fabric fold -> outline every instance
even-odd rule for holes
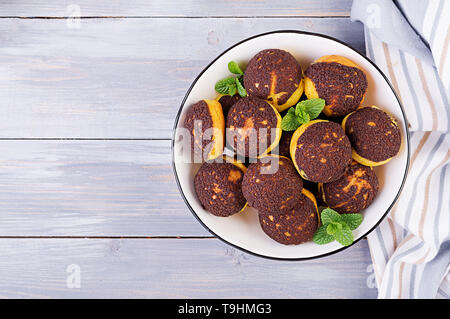
[[[441,66],[447,62],[448,50],[448,39],[445,35],[450,24],[450,8],[444,0],[432,1],[416,0],[398,1],[398,8],[393,1],[354,0],[351,17],[365,24],[366,55],[386,74],[400,98],[409,122],[411,155],[408,176],[401,195],[388,215],[368,237],[369,246],[374,268],[380,298],[450,298],[450,277],[449,273],[450,255],[450,142],[449,121],[450,116],[448,79],[450,71]]]

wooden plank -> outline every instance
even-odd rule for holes
[[[173,121],[186,91],[199,72],[213,59],[225,49],[240,40],[256,34],[279,29],[295,29],[324,33],[342,40],[364,52],[364,39],[362,25],[339,18],[299,18],[291,19],[269,18],[226,18],[222,19],[148,18],[142,19],[82,19],[80,29],[69,28],[65,19],[0,19],[0,99],[2,103],[2,128],[0,138],[171,138]]]
[[[140,0],[117,0],[113,1],[99,0],[95,1],[81,0],[74,1],[68,0],[51,0],[41,1],[23,0],[19,2],[12,0],[4,0],[0,6],[0,16],[38,17],[68,17],[79,11],[81,16],[88,17],[97,16],[120,17],[165,16],[190,17],[204,16],[248,16],[252,17],[257,16],[349,16],[352,0],[309,0],[305,1],[285,0],[272,1],[264,0],[215,1],[205,0],[154,0],[150,1]]]
[[[46,239],[1,239],[0,244],[2,255],[0,259],[0,297],[19,298],[375,298],[377,290],[369,288],[373,282],[373,272],[367,272],[371,263],[366,240],[361,241],[343,252],[316,260],[297,262],[288,262],[269,260],[247,254],[226,245],[216,239]],[[72,287],[79,283],[75,279],[76,274],[80,274],[79,288],[67,288],[68,276]]]
[[[143,141],[79,141],[5,140],[0,143],[0,236],[210,236],[191,214],[181,197],[175,182],[171,166],[170,141],[163,140]]]

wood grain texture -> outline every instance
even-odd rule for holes
[[[367,241],[361,241],[341,253],[315,260],[296,262],[286,262],[269,260],[253,256],[234,249],[215,239],[46,239],[2,239],[0,243],[2,254],[0,261],[0,297],[21,298],[376,298],[376,289],[370,289],[367,284],[373,283],[373,273],[366,271],[371,262],[367,247]],[[80,270],[80,288],[68,288],[66,282],[70,273],[66,272],[68,265],[78,265]]]
[[[3,0],[0,6],[0,16],[34,17],[71,17],[79,8],[81,16],[85,17],[100,16],[117,17],[170,16],[185,17],[244,16],[252,17],[259,16],[349,16],[352,0],[309,0],[303,1],[281,0],[276,1],[264,0],[229,0],[222,1],[200,0],[117,0],[113,1],[99,0],[94,1],[84,0],[49,0],[43,1],[21,0],[20,2],[12,0]],[[78,7],[73,7],[74,3]]]
[[[265,298],[374,298],[377,292],[365,284],[374,275],[366,272],[371,259],[364,239],[347,250],[338,254],[312,261],[298,262],[278,262],[252,256],[235,249],[215,239],[130,239],[111,239],[47,238],[56,236],[209,236],[187,209],[178,193],[171,170],[169,153],[170,141],[73,141],[8,140],[0,142],[0,149],[3,159],[0,163],[0,233],[0,292],[0,297],[23,298],[236,298],[244,297]],[[71,263],[81,266],[82,278],[81,289],[67,289],[65,281],[68,275],[66,269]],[[6,236],[39,236],[39,238],[4,238]]]
[[[178,192],[171,166],[170,141],[157,140],[147,141],[74,141],[7,140],[0,142],[0,236],[210,236],[191,214]]]
[[[81,21],[81,29],[68,28],[66,19],[0,19],[0,96],[3,118],[0,138],[171,138],[174,119],[185,93],[199,72],[213,59],[225,49],[240,40],[259,33],[280,29],[295,29],[324,33],[345,41],[360,51],[364,50],[363,29],[360,24],[339,18],[301,18],[295,19],[263,18],[190,19],[182,18],[163,18],[159,19],[86,19]]]
[[[342,252],[322,259],[300,262],[284,262],[268,260],[241,252],[210,236],[187,209],[176,187],[170,162],[170,141],[174,119],[186,91],[199,72],[214,58],[231,45],[247,37],[272,30],[293,29],[324,33],[344,41],[364,53],[364,37],[361,25],[348,20],[352,0],[291,1],[247,0],[216,1],[202,0],[157,0],[75,1],[62,0],[22,1],[3,0],[0,4],[0,96],[3,120],[0,135],[0,298],[317,298],[375,298],[377,290],[368,288],[367,283],[373,283],[373,273],[366,271],[371,262],[366,239]],[[72,263],[81,268],[81,289],[69,289],[66,284],[67,268]],[[73,28],[73,19],[58,19],[75,15],[78,7],[82,18],[78,28]],[[97,237],[129,237],[119,239]]]

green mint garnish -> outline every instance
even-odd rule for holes
[[[340,228],[342,231],[342,225],[338,224],[340,223],[333,223],[335,222],[328,224],[327,228],[326,229],[328,235],[332,235],[334,236],[339,230],[339,225],[341,226]]]
[[[215,85],[215,90],[221,94],[233,96],[237,93],[242,97],[248,96],[243,84],[243,72],[237,63],[231,60],[228,64],[228,68],[230,72],[237,75],[237,77],[228,77],[219,81]]]
[[[363,219],[361,214],[345,214],[341,215],[343,221],[348,225],[351,230],[354,230],[359,227],[359,226],[362,222],[362,218]]]
[[[325,105],[325,99],[316,98],[314,99],[304,100],[297,104],[296,108],[299,108],[299,104],[300,104],[300,108],[303,108],[309,115],[311,119],[313,119],[317,118],[322,111]]]
[[[352,244],[354,240],[352,230],[356,229],[361,224],[362,220],[362,214],[340,214],[330,208],[325,208],[321,213],[321,219],[322,225],[315,233],[313,237],[314,242],[321,245],[329,243],[335,240],[344,246],[348,246]]]
[[[228,64],[228,68],[231,73],[239,75],[243,75],[244,74],[242,70],[240,68],[238,64],[234,61],[230,61]]]
[[[295,113],[295,109],[294,108],[290,108],[287,113],[283,118],[281,124],[281,126],[282,130],[287,131],[294,131],[297,127],[301,125],[299,121],[298,122],[297,117]]]
[[[335,238],[337,242],[338,242],[344,246],[348,246],[352,244],[354,240],[352,232],[349,227],[348,225],[343,225],[341,230],[336,232],[334,235]]]
[[[247,96],[247,93],[239,78],[235,78],[235,82],[238,94],[242,97],[243,97]]]
[[[316,243],[321,245],[329,243],[335,240],[334,236],[327,233],[327,227],[325,226],[321,226],[315,233],[313,237],[313,241]]]
[[[342,220],[342,215],[330,208],[325,208],[321,213],[321,220],[323,225],[325,225],[334,222],[341,222]]]
[[[230,91],[230,87],[232,90],[233,86],[235,89],[235,78],[233,77],[229,77],[218,81],[215,85],[215,89],[218,93],[223,94],[229,94]]]
[[[296,108],[295,110],[295,114],[297,117],[297,121],[300,123],[305,124],[303,123],[308,123],[311,119],[310,115],[302,108]]]
[[[293,131],[303,124],[305,124],[314,119],[317,118],[322,111],[325,105],[325,100],[318,98],[314,99],[311,99],[298,102],[296,106],[289,109],[287,114],[283,117],[281,129],[285,131]],[[283,126],[283,122],[285,123]]]
[[[228,95],[233,96],[237,93],[237,88],[235,84],[234,85],[230,85],[229,88]]]

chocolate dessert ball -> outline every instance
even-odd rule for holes
[[[345,117],[342,123],[342,127],[349,138],[353,149],[352,154],[353,159],[362,164],[368,166],[377,166],[385,164],[393,158],[399,151],[401,144],[401,133],[397,123],[390,115],[375,106],[365,107],[359,109]]]
[[[243,164],[236,162],[229,158],[225,158],[225,162],[220,163],[216,162],[206,162],[202,164],[194,179],[194,186],[197,197],[204,208],[213,215],[224,217],[230,216],[243,210],[246,205],[246,200],[243,195],[241,187],[242,182],[246,168]]]
[[[324,120],[314,120],[300,126],[294,133],[290,145],[291,157],[297,170],[303,178],[316,183],[324,183],[336,180],[342,176],[348,168],[351,162],[351,155],[352,155],[350,142],[339,124]]]
[[[336,116],[334,117],[344,116],[357,109],[364,99],[368,84],[366,76],[364,72],[360,67],[350,60],[344,57],[335,55],[330,55],[319,58],[315,62],[308,67],[305,73],[305,93],[308,99],[315,98],[321,98],[325,100],[326,105],[322,111],[328,116]]]
[[[289,52],[278,49],[268,49],[262,51],[257,54],[249,61],[244,74],[244,85],[248,94],[268,101],[280,112],[296,104],[300,98],[303,92],[303,88],[302,71],[301,67],[297,61]]]
[[[197,156],[203,156],[200,158],[207,160],[212,160],[222,155],[224,146],[225,126],[225,122],[222,110],[221,104],[214,100],[202,100],[192,105],[187,109],[182,126],[188,130],[191,137],[191,151]]]
[[[377,177],[372,167],[365,166],[353,161],[350,167],[340,179],[330,183],[319,184],[320,193],[322,194],[324,202],[331,208],[340,213],[358,213],[369,206],[375,198],[378,192],[379,186]]]
[[[250,164],[242,182],[242,191],[250,206],[256,209],[262,213],[268,213],[276,215],[288,212],[300,203],[300,194],[303,187],[302,180],[296,171],[292,161],[284,157],[274,155],[270,155],[258,160],[257,162]]]
[[[289,245],[297,245],[311,240],[319,225],[317,204],[313,195],[305,189],[303,189],[300,195],[300,203],[296,206],[287,212],[279,215],[265,214],[259,214],[259,220],[263,231],[272,239],[282,244]]]
[[[246,157],[256,157],[267,154],[271,150],[278,145],[281,135],[281,117],[277,110],[267,102],[258,98],[252,97],[244,97],[234,104],[229,111],[227,118],[227,130],[226,134],[227,144],[231,149],[235,150],[238,155]]]

